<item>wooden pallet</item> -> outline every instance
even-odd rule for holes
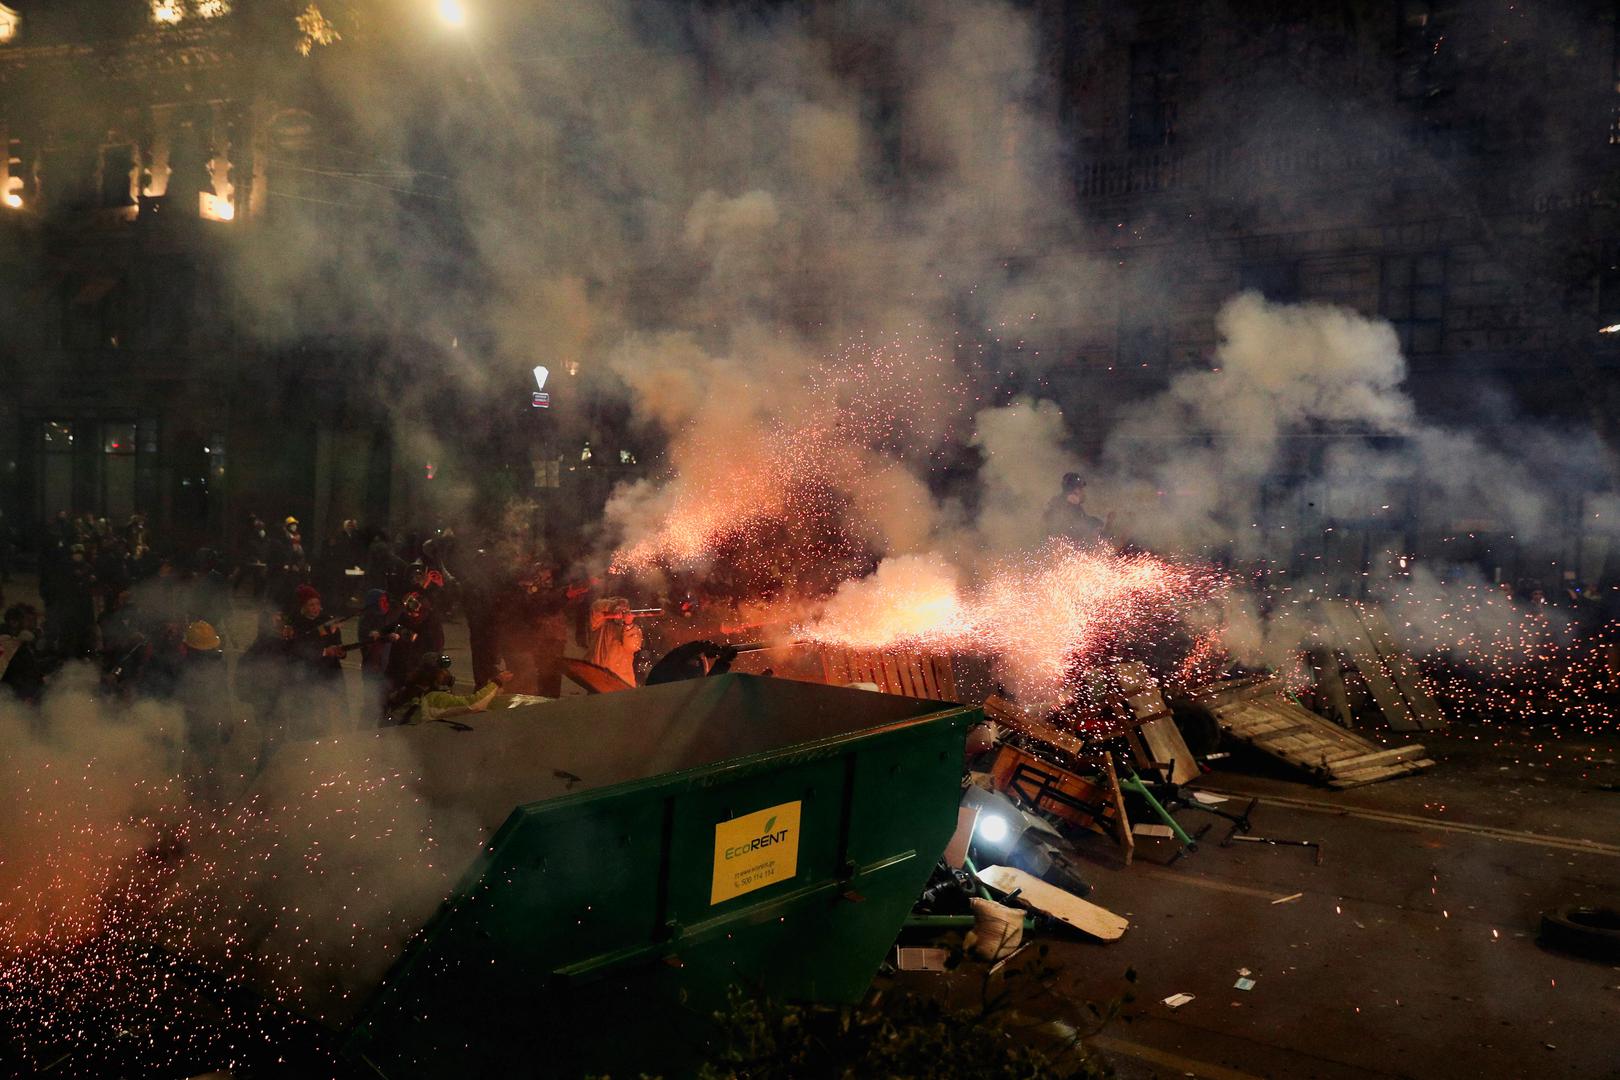
[[[1157,681],[1146,666],[1138,662],[1126,662],[1114,666],[1124,710],[1135,724],[1134,732],[1128,732],[1134,754],[1139,746],[1145,752],[1139,755],[1138,768],[1158,772],[1162,780],[1175,784],[1187,783],[1201,775],[1199,767],[1174,721],[1171,710],[1164,700]]]
[[[1266,675],[1212,684],[1181,700],[1182,705],[1209,713],[1225,733],[1336,788],[1350,787],[1419,772],[1432,766],[1421,745],[1386,748],[1318,716],[1288,698],[1280,681]]]
[[[1364,689],[1390,729],[1400,731],[1431,730],[1445,726],[1445,717],[1422,684],[1414,661],[1401,650],[1382,611],[1345,602],[1327,602],[1322,608],[1330,630],[1344,654],[1346,685],[1354,684]]]
[[[946,655],[896,650],[861,650],[830,647],[821,650],[824,677],[827,682],[840,685],[856,682],[874,683],[884,693],[931,700],[955,701],[958,697],[951,657]]]

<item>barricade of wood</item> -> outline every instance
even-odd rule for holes
[[[1386,748],[1318,716],[1290,699],[1282,682],[1271,676],[1253,676],[1213,683],[1176,700],[1177,707],[1201,711],[1213,717],[1226,734],[1307,773],[1333,787],[1344,788],[1415,773],[1433,766],[1420,744]]]
[[[912,650],[863,650],[825,646],[820,650],[825,681],[833,684],[874,683],[882,692],[927,700],[957,701],[957,689],[953,666],[949,655],[928,653]]]

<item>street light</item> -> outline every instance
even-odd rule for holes
[[[440,19],[449,26],[457,28],[465,27],[467,20],[467,12],[461,0],[437,0],[437,8]]]

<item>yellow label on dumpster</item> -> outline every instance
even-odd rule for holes
[[[716,825],[711,906],[763,887],[793,878],[797,870],[801,803],[795,800]]]

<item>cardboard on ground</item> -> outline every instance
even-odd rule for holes
[[[1106,941],[1118,940],[1129,926],[1128,920],[1016,868],[991,866],[978,870],[978,878],[988,886],[1004,894],[1018,893],[1017,901],[1034,910],[1054,918],[1087,934]]]

